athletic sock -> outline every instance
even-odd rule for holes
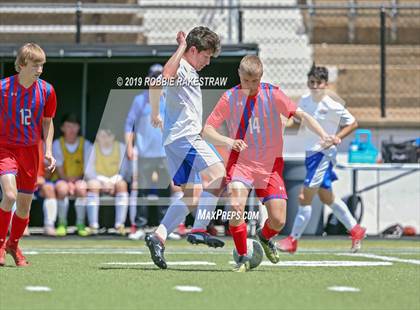
[[[331,209],[332,209],[334,214],[337,218],[346,228],[349,232],[357,223],[357,222],[350,212],[347,205],[344,202],[344,201],[338,198],[335,198],[334,202],[330,205]]]
[[[229,225],[229,229],[234,241],[236,249],[238,253],[238,255],[247,255],[247,227],[246,223],[243,223],[238,226],[235,226]]]
[[[43,203],[44,221],[44,226],[47,227],[54,227],[57,216],[57,200],[54,198],[46,198],[48,199],[44,199]]]
[[[23,235],[24,232],[29,222],[29,217],[25,218],[21,218],[14,213],[13,217],[12,218],[12,223],[11,230],[8,242],[13,246],[11,247],[17,247],[19,241]]]
[[[164,217],[161,222],[158,228],[155,232],[162,240],[166,240],[168,234],[172,233],[179,224],[183,222],[185,218],[190,212],[186,204],[180,199],[171,205],[166,212]]]
[[[206,231],[208,224],[209,226],[211,215],[209,218],[208,214],[211,214],[215,209],[218,201],[218,197],[207,191],[203,191],[198,202],[197,215],[194,222],[192,232],[202,231]]]
[[[128,203],[128,192],[120,192],[122,193],[117,193],[115,199],[115,228],[117,228],[122,225],[125,225],[127,215]]]
[[[87,199],[86,206],[88,218],[89,226],[93,228],[99,228],[99,194],[95,192],[88,192],[87,195]]]
[[[269,221],[268,218],[265,222],[264,227],[263,225],[262,231],[261,233],[263,237],[267,240],[269,240],[273,237],[277,235],[280,231],[275,230],[270,227],[269,225]]]
[[[57,200],[58,219],[59,224],[67,225],[67,218],[69,205],[69,201],[68,197],[63,198],[65,199],[61,199]]]
[[[292,237],[296,240],[300,239],[301,236],[310,220],[312,211],[312,207],[311,205],[307,205],[305,206],[299,206],[298,211],[295,218],[291,234]]]

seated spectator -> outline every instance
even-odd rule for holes
[[[100,194],[105,194],[115,196],[115,228],[120,235],[125,235],[125,224],[128,206],[128,185],[123,176],[128,169],[123,167],[125,150],[125,146],[121,143],[115,140],[115,136],[112,131],[106,128],[102,128],[98,132],[88,163],[85,174],[87,181],[88,192],[87,195],[87,209],[89,225],[90,229],[94,234],[98,232],[99,226],[99,200]]]
[[[58,212],[58,225],[56,233],[58,237],[67,235],[67,220],[69,204],[69,197],[73,197],[77,198],[75,202],[77,233],[81,236],[86,236],[89,234],[85,227],[86,201],[86,183],[83,179],[85,166],[88,157],[91,150],[91,143],[83,137],[79,135],[80,123],[74,114],[66,114],[62,119],[60,128],[63,134],[63,136],[53,142],[53,156],[55,157],[57,169],[52,178],[55,182],[55,189],[57,198]]]

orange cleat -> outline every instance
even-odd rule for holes
[[[288,253],[293,254],[296,252],[297,248],[297,240],[290,236],[289,236],[285,238],[279,241],[278,241],[276,245],[279,250],[283,252],[290,252]]]
[[[12,256],[14,260],[17,267],[24,267],[29,265],[29,263],[26,259],[26,258],[22,253],[19,247],[17,246],[13,246],[9,243],[7,243],[6,246],[6,252]]]
[[[365,238],[366,234],[366,228],[361,227],[359,224],[356,224],[352,229],[350,232],[350,237],[352,240],[351,252],[354,253],[355,253],[361,249],[361,243],[364,238]]]

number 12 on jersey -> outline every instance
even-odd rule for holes
[[[24,108],[20,109],[21,120],[21,124],[25,126],[29,126],[31,123],[31,110],[29,109],[22,109]]]

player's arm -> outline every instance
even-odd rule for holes
[[[151,123],[153,127],[158,128],[163,128],[163,121],[160,115],[160,100],[162,93],[162,87],[163,86],[154,84],[155,85],[150,85],[149,90],[149,99],[151,107]]]
[[[247,148],[247,144],[242,140],[240,139],[236,139],[236,140],[229,137],[223,135],[218,132],[215,128],[210,125],[206,125],[204,128],[203,133],[203,137],[211,143],[217,145],[223,145],[228,147],[229,148],[239,152]]]
[[[177,73],[180,62],[182,57],[185,52],[187,47],[186,36],[184,32],[180,31],[177,34],[177,38],[176,38],[178,45],[178,47],[176,51],[166,63],[163,69],[162,74],[164,78],[173,78],[177,76]]]
[[[339,131],[336,135],[336,137],[340,140],[339,142],[351,133],[358,127],[358,123],[354,117],[348,110],[343,107],[336,112],[339,114],[340,118],[340,123],[343,124],[343,125]]]
[[[318,122],[311,116],[310,115],[299,108],[297,108],[293,116],[299,119],[303,125],[307,126],[310,130],[317,134],[321,139],[323,143],[323,147],[328,147],[332,145],[336,141],[333,141],[333,137],[329,136]]]
[[[52,154],[52,145],[54,134],[54,130],[53,119],[50,117],[44,117],[42,121],[43,134],[44,138],[45,146],[45,153],[44,157],[46,161],[48,164],[47,169],[52,172],[55,170],[55,160]]]

